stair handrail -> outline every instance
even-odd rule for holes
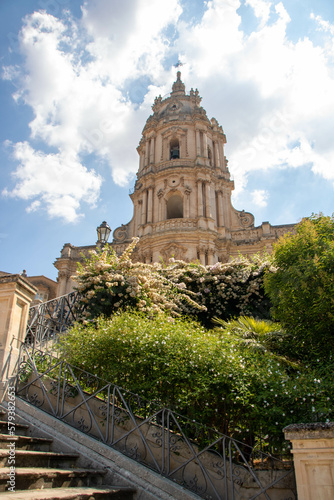
[[[83,306],[78,307],[80,294],[75,290],[70,293],[30,307],[26,331],[25,344],[37,347],[49,345],[55,342],[58,336],[72,326],[82,312]]]
[[[142,397],[82,369],[74,366],[46,351],[27,344],[21,344],[16,389],[17,396],[38,407],[60,420],[118,450],[204,498],[215,498],[223,500],[227,491],[233,492],[231,498],[237,500],[237,494],[246,476],[250,483],[257,485],[259,493],[251,498],[256,498],[262,494],[270,500],[268,491],[293,472],[284,468],[286,463],[271,455],[187,418],[168,408],[158,401],[149,401]],[[263,484],[262,474],[257,474],[255,466],[257,458],[259,467],[262,463],[278,471],[269,484]],[[289,495],[293,498],[297,498],[293,486]],[[156,453],[157,447],[161,453],[157,459]],[[206,440],[211,435],[211,441]]]

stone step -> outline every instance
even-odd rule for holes
[[[0,449],[6,449],[10,443],[15,443],[15,448],[18,449],[25,450],[46,451],[50,451],[50,447],[53,441],[52,439],[31,437],[25,436],[18,436],[20,435],[11,436],[7,434],[0,434]]]
[[[11,452],[8,448],[6,449],[0,449],[0,467],[6,467],[10,466],[13,458],[15,462],[15,467],[41,467],[64,468],[69,468],[73,466],[79,455],[75,454],[50,452],[29,450],[22,450],[13,448]]]
[[[75,463],[79,455],[75,453],[56,453],[51,451],[53,439],[31,437],[26,435],[29,426],[17,423],[7,423],[6,418],[6,413],[0,410],[0,500],[113,500],[133,500],[136,490],[132,488],[106,485],[104,479],[107,470],[75,468]],[[10,474],[12,465],[11,458],[15,461],[15,472],[11,478]],[[8,489],[14,483],[14,492]],[[13,479],[12,483],[8,482]]]
[[[81,488],[64,488],[40,490],[15,491],[15,493],[8,492],[0,493],[0,500],[14,500],[14,494],[15,496],[15,500],[101,500],[132,500],[135,490],[130,488],[114,487],[107,487],[95,488],[83,487]]]
[[[24,490],[55,488],[90,487],[103,485],[103,477],[106,472],[105,470],[85,469],[60,469],[38,468],[15,468],[15,491]],[[0,492],[4,492],[8,491],[9,472],[9,468],[0,468]],[[16,499],[15,493],[11,498]]]
[[[29,429],[29,426],[27,425],[14,422],[12,423],[9,422],[4,420],[0,420],[0,432],[1,434],[14,435],[25,435],[27,430]]]

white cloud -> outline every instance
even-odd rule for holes
[[[67,15],[58,18],[43,12],[36,12],[26,17],[20,36],[20,49],[25,59],[24,69],[13,66],[4,68],[3,78],[14,81],[18,87],[14,98],[27,104],[33,111],[34,117],[30,124],[32,142],[15,144],[14,149],[19,166],[15,175],[15,187],[4,192],[30,201],[29,211],[46,209],[49,214],[74,221],[82,211],[82,201],[97,202],[101,180],[99,174],[83,166],[87,154],[94,159],[96,166],[108,164],[115,184],[124,185],[132,179],[138,167],[138,157],[135,149],[155,96],[168,92],[175,77],[175,69],[165,61],[183,60],[182,77],[188,87],[198,87],[209,116],[215,116],[226,130],[228,141],[227,151],[230,169],[235,179],[237,192],[245,188],[247,183],[246,172],[290,167],[299,168],[308,163],[315,173],[334,181],[334,148],[332,137],[334,110],[334,80],[333,63],[334,27],[320,17],[313,16],[315,26],[326,35],[323,46],[305,37],[296,42],[289,40],[286,33],[290,18],[284,6],[285,1],[247,0],[259,22],[257,28],[247,36],[242,30],[239,0],[214,0],[207,2],[203,17],[189,23],[182,20],[181,0],[92,0],[83,2],[81,21]],[[140,104],[131,102],[128,91],[137,85],[144,101]],[[254,201],[265,206],[267,193],[255,190]],[[72,183],[64,184],[64,177],[72,179]],[[173,32],[173,39],[166,35]]]
[[[290,19],[282,1],[275,5],[276,19],[269,21],[271,2],[253,0],[248,2],[261,22],[257,29],[248,36],[241,34],[238,22],[230,23],[226,31],[232,42],[223,46],[209,42],[220,39],[212,23],[212,34],[206,38],[204,29],[207,25],[205,19],[188,34],[184,31],[182,41],[189,36],[196,62],[192,63],[193,78],[199,79],[195,70],[199,69],[200,81],[199,85],[205,104],[222,123],[227,132],[229,165],[236,182],[236,194],[244,189],[247,183],[246,172],[289,167],[301,168],[306,164],[311,164],[314,172],[334,181],[333,157],[334,149],[329,135],[334,126],[334,77],[329,43],[321,47],[305,37],[294,44],[287,37],[287,29]],[[210,2],[212,17],[218,18],[221,2]],[[217,113],[216,108],[221,109],[221,116]],[[204,35],[194,37],[193,33]]]
[[[253,204],[259,207],[266,207],[269,198],[269,194],[267,191],[263,190],[253,190],[251,194]]]
[[[241,19],[236,10],[240,7],[240,0],[214,0],[207,3],[207,8],[200,22],[190,27],[184,23],[179,23],[178,27],[180,36],[177,42],[177,48],[182,57],[182,61],[186,62],[191,68],[191,73],[196,76],[195,82],[198,79],[206,79],[217,73],[231,72],[230,66],[231,56],[242,50],[243,42],[243,34],[239,29]]]
[[[116,85],[122,85],[127,78],[134,79],[143,74],[147,74],[156,79],[162,71],[162,62],[169,48],[170,44],[163,30],[171,23],[175,24],[182,11],[178,0],[128,0],[120,2],[116,0],[95,0],[91,2],[86,2],[83,9],[83,25],[88,31],[92,38],[91,42],[87,45],[87,49],[93,58],[90,68],[101,77],[105,77]]]
[[[272,3],[267,1],[268,0],[246,0],[244,5],[249,5],[253,10],[256,17],[260,19],[260,27],[263,27],[268,21],[269,20]]]
[[[69,222],[74,222],[80,215],[78,211],[82,199],[92,207],[97,203],[102,178],[92,170],[88,171],[75,157],[68,154],[46,154],[40,151],[36,151],[27,143],[15,143],[13,155],[20,164],[14,175],[16,182],[15,188],[11,191],[4,189],[3,194],[7,196],[21,198],[27,200],[33,200],[27,210],[31,212],[45,206],[49,217],[60,217]]]

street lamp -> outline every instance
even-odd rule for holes
[[[102,246],[106,244],[108,240],[109,236],[111,232],[111,228],[109,226],[106,221],[103,221],[101,225],[98,227],[97,228],[98,242],[96,242]]]

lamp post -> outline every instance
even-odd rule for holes
[[[101,246],[102,247],[107,243],[111,230],[110,226],[108,225],[106,221],[103,221],[101,225],[97,227],[97,231],[98,239],[97,244]]]

